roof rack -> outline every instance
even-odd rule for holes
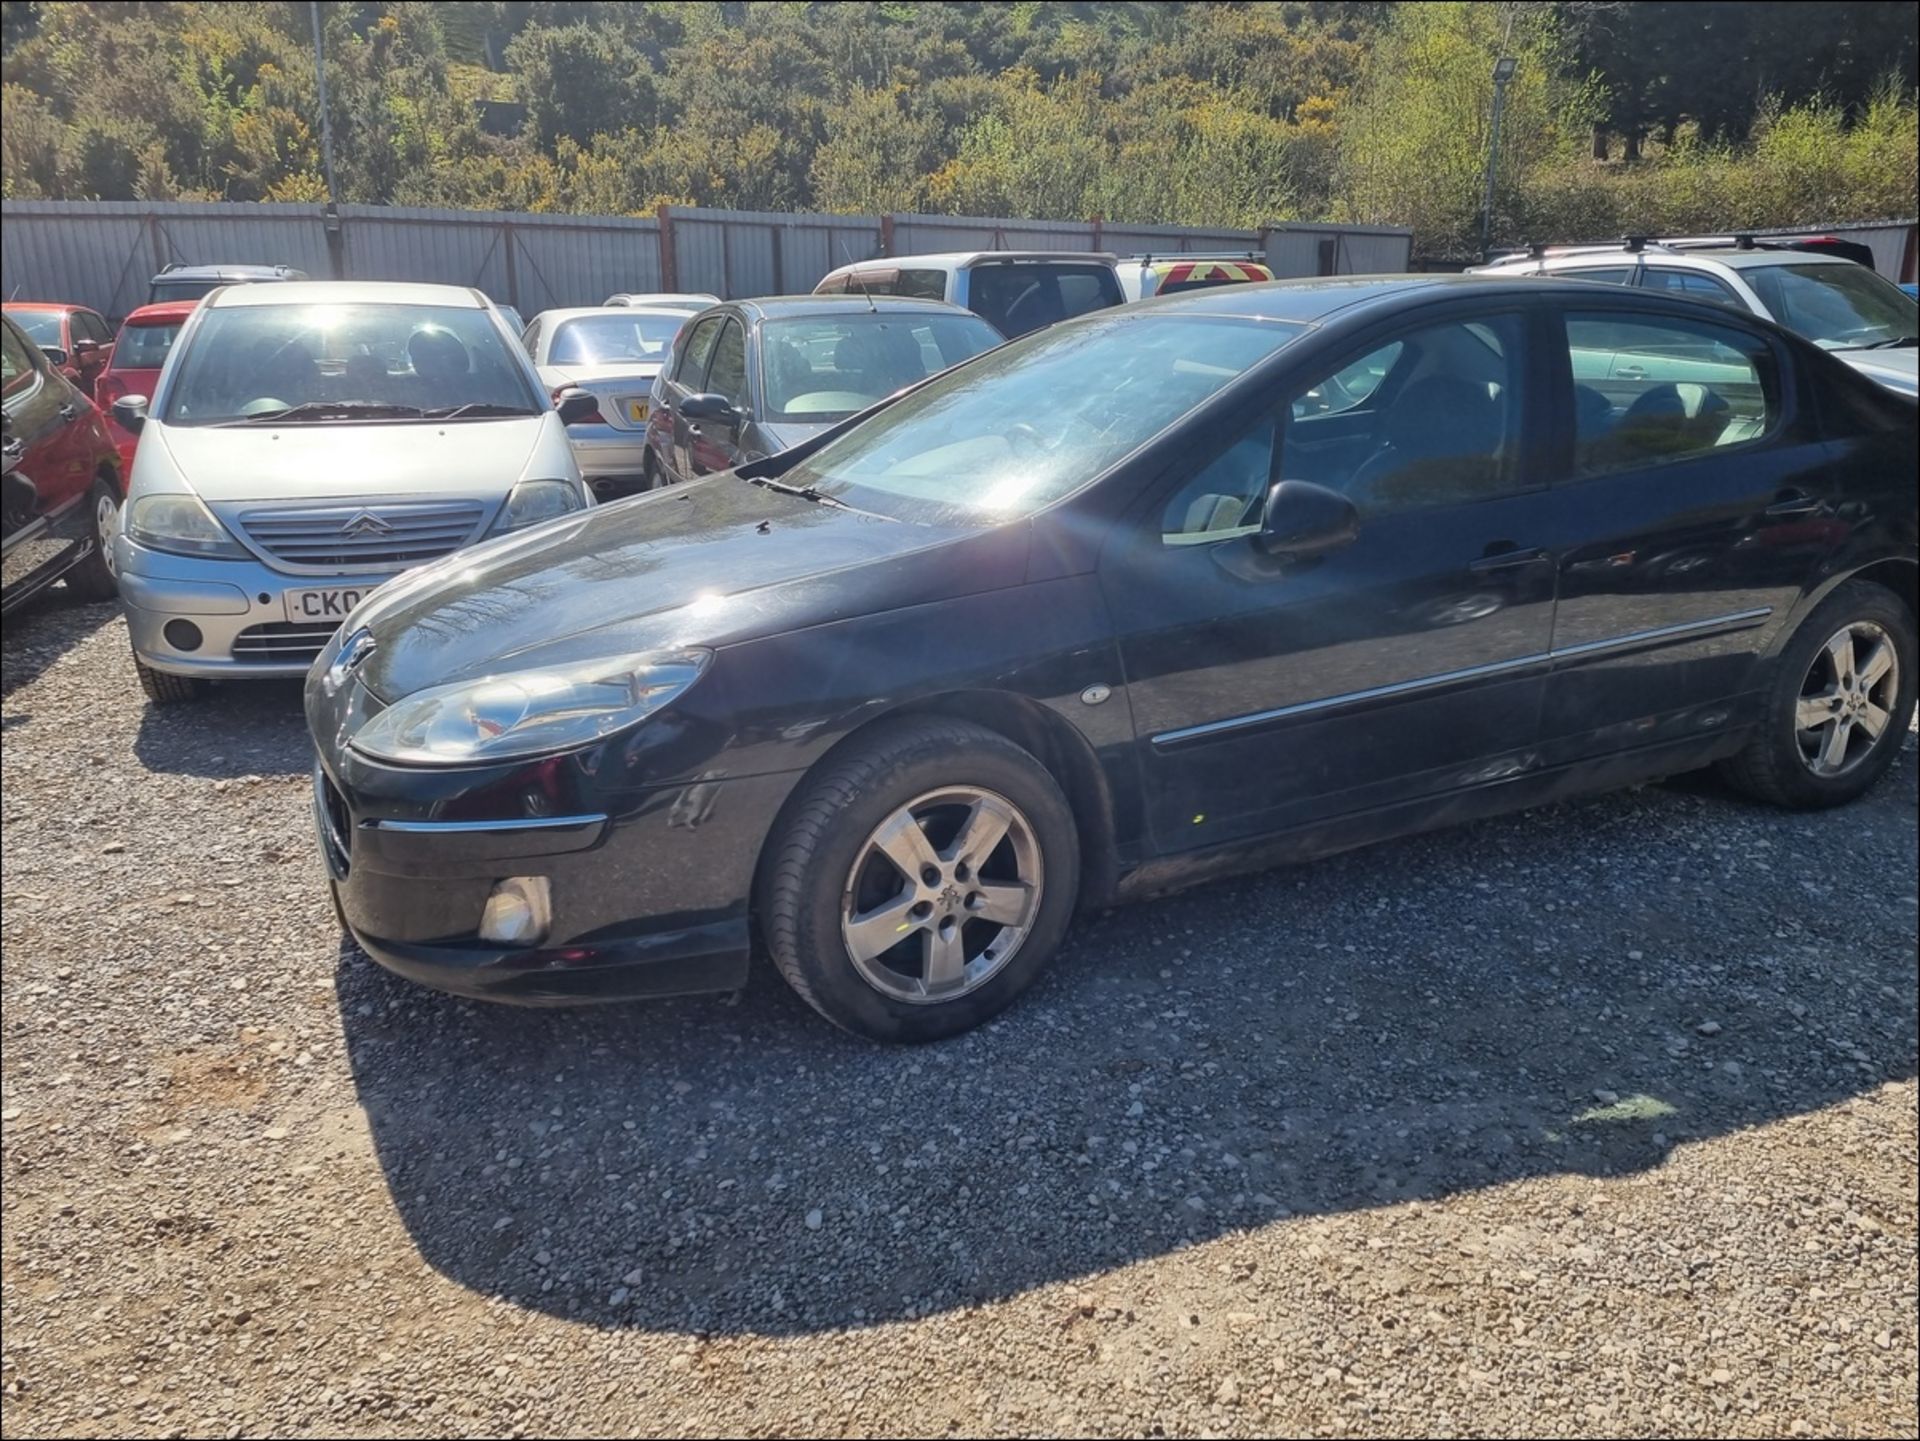
[[[1637,255],[1648,251],[1669,252],[1676,248],[1672,242],[1648,235],[1628,235],[1612,241],[1548,244],[1535,242],[1491,253],[1490,261],[1509,261],[1521,259],[1540,259],[1582,254],[1604,254],[1620,252]]]
[[[1217,251],[1147,252],[1123,258],[1146,264],[1164,262],[1209,260],[1214,261],[1246,261],[1265,264],[1266,260],[1264,252],[1252,249],[1237,251]]]

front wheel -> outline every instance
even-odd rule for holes
[[[67,574],[68,585],[82,599],[93,601],[113,599],[118,593],[112,546],[119,529],[120,495],[111,482],[104,478],[94,484],[88,500],[91,517],[93,547],[89,554]]]
[[[1735,787],[1756,798],[1792,808],[1813,809],[1843,804],[1865,793],[1892,764],[1913,717],[1915,702],[1915,619],[1896,595],[1872,583],[1852,582],[1838,588],[1800,626],[1781,653],[1765,695],[1759,730],[1743,751],[1723,764],[1723,773]]]
[[[158,706],[181,704],[196,700],[204,694],[206,682],[200,679],[157,670],[149,666],[136,655],[134,659],[135,668],[143,691],[151,703]]]
[[[917,1042],[949,1037],[983,1022],[1020,995],[1058,947],[1075,908],[1080,850],[1072,813],[1056,782],[1034,757],[999,734],[959,720],[928,719],[887,724],[812,782],[789,812],[774,840],[758,895],[763,931],[776,966],[801,997],[835,1024],[874,1040]]]

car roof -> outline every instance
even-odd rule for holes
[[[94,308],[83,304],[66,302],[14,301],[6,301],[4,307],[7,312],[20,311],[59,312],[65,313],[84,312],[94,312]]]
[[[123,322],[127,324],[163,323],[182,320],[190,316],[200,303],[198,299],[157,302],[139,307],[128,313]]]
[[[711,307],[702,306],[657,304],[638,306],[598,306],[552,309],[537,313],[528,323],[556,324],[584,317],[606,317],[627,318],[637,314],[662,314],[689,317]]]
[[[867,296],[857,291],[826,295],[814,294],[765,297],[728,302],[758,319],[875,311],[973,316],[973,312],[945,301],[902,296],[880,295]]]
[[[480,310],[489,304],[481,293],[469,287],[426,283],[363,281],[295,281],[271,285],[240,284],[221,289],[208,296],[204,303],[210,307],[275,306],[326,304],[375,304],[437,306]]]

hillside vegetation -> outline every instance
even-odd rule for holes
[[[559,212],[642,213],[664,203],[775,210],[910,211],[1244,225],[1322,218],[1412,225],[1420,253],[1465,256],[1475,247],[1495,56],[1519,58],[1504,125],[1493,234],[1508,239],[1912,215],[1916,190],[1915,30],[1910,4],[1555,3],[876,3],[331,3],[322,4],[336,177],[343,201]],[[8,197],[288,200],[325,199],[310,7],[304,3],[4,3],[3,181]]]

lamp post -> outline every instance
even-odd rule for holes
[[[1496,62],[1493,73],[1494,92],[1488,153],[1485,174],[1481,230],[1481,253],[1484,260],[1488,252],[1501,121],[1504,107],[1506,88],[1518,65],[1514,57],[1501,57]]]

